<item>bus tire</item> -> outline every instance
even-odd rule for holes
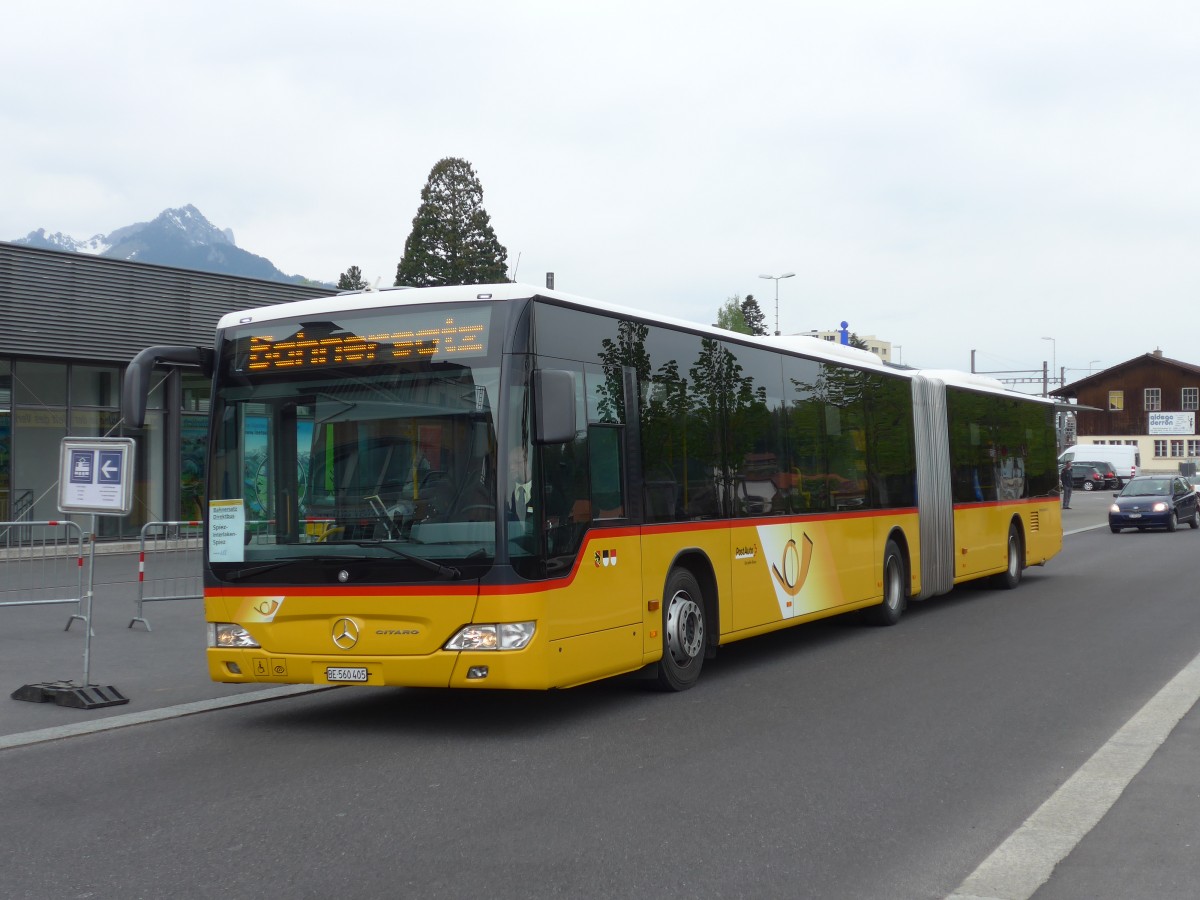
[[[703,598],[698,581],[689,570],[677,567],[669,574],[664,590],[662,608],[662,633],[663,653],[657,668],[657,686],[660,690],[676,692],[689,689],[698,681],[705,656],[707,635],[707,625]]]
[[[867,618],[871,625],[888,626],[897,624],[906,608],[908,596],[906,570],[904,559],[897,544],[889,538],[886,545],[883,560],[883,596],[879,605],[866,609]]]
[[[1022,540],[1017,524],[1012,522],[1009,529],[1006,547],[1006,557],[1007,563],[1005,571],[996,576],[995,583],[998,588],[1009,590],[1015,589],[1021,583],[1024,565]]]

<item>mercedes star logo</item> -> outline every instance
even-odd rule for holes
[[[359,629],[357,624],[349,618],[341,618],[334,623],[332,630],[332,640],[339,649],[348,650],[355,646],[359,637]]]

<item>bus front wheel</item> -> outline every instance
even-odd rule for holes
[[[699,584],[690,571],[676,568],[668,577],[664,591],[662,614],[663,654],[657,668],[657,686],[663,691],[683,691],[693,686],[698,680],[705,656],[706,638],[706,621],[703,598]]]

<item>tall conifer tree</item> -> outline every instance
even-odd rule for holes
[[[340,275],[337,285],[338,290],[360,290],[366,286],[366,282],[362,277],[361,269],[357,266],[350,266],[348,270]]]
[[[497,239],[482,201],[483,189],[471,165],[464,159],[445,157],[434,166],[421,193],[421,204],[413,221],[413,228],[405,243],[404,256],[398,265],[395,284],[416,287],[481,283],[507,282],[507,250]]]
[[[745,323],[749,329],[749,333],[756,335],[767,335],[768,331],[766,327],[766,317],[755,297],[751,294],[747,294],[745,298],[741,303],[741,309]]]

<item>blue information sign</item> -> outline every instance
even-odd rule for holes
[[[91,450],[70,450],[70,470],[69,479],[71,484],[91,484],[93,479],[95,452]]]
[[[68,438],[63,439],[60,456],[59,509],[63,513],[86,512],[96,514],[127,515],[132,509],[132,497],[134,445],[131,438]]]
[[[97,475],[97,484],[121,484],[121,476],[125,454],[121,451],[107,450],[100,450],[98,454]]]

